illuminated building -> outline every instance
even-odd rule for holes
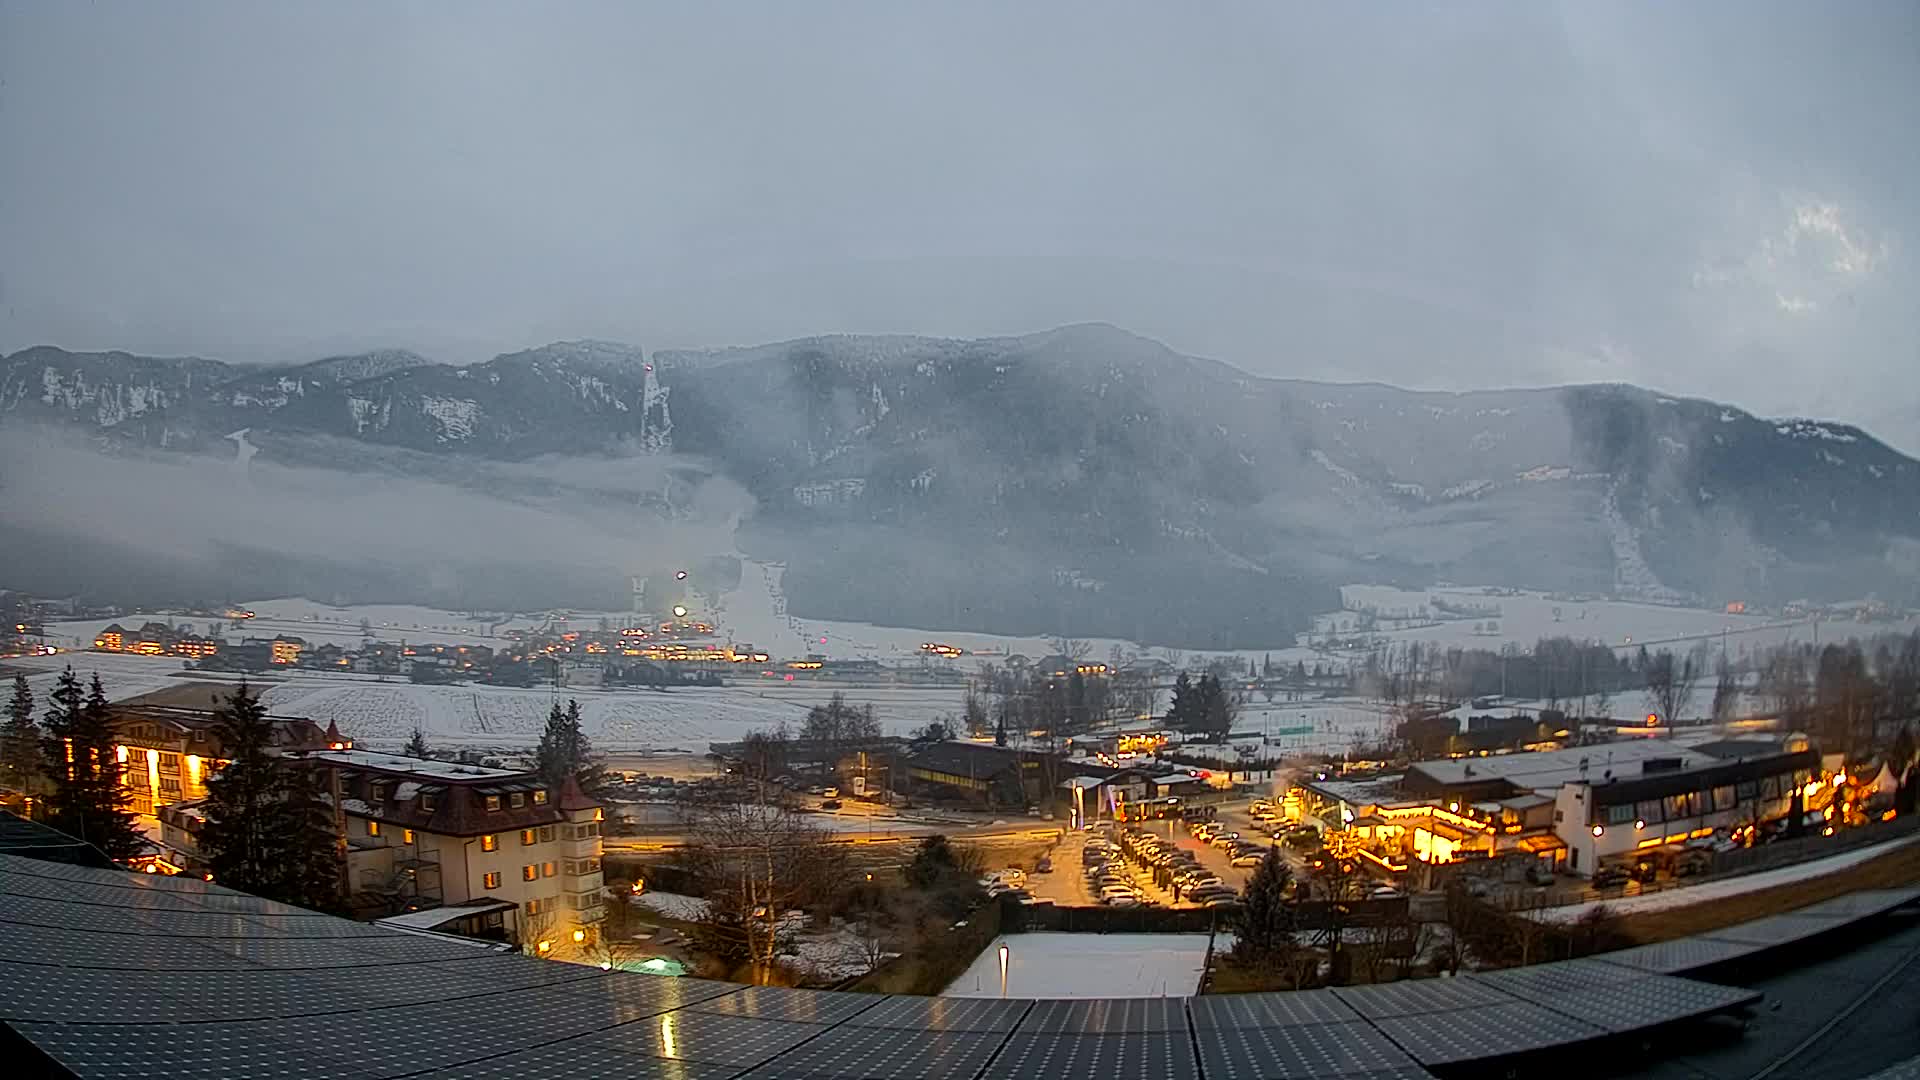
[[[605,913],[602,891],[601,805],[583,794],[571,779],[556,793],[535,773],[351,749],[310,751],[298,759],[328,773],[322,789],[338,796],[336,820],[347,846],[347,883],[354,907],[366,916],[445,907],[471,912],[484,935],[516,941],[538,938],[569,942],[577,929],[584,939],[596,938]]]

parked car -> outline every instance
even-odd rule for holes
[[[820,804],[820,809],[826,811],[836,811],[842,808],[843,805],[841,801],[835,798],[825,798]]]
[[[1711,858],[1708,853],[1701,851],[1690,851],[1683,854],[1676,859],[1673,866],[1674,877],[1690,877],[1705,873],[1711,868]]]
[[[1383,885],[1372,888],[1367,895],[1369,899],[1379,900],[1404,898],[1405,894],[1399,888],[1389,885]]]
[[[1526,879],[1529,884],[1537,886],[1549,886],[1553,884],[1554,876],[1552,869],[1543,862],[1536,860],[1527,866]]]
[[[1051,858],[1047,856],[1042,856],[1036,862],[1032,873],[1039,874],[1050,874],[1053,870],[1053,866]]]
[[[1234,855],[1229,862],[1232,867],[1250,867],[1257,866],[1261,861],[1263,856],[1253,853],[1240,853]]]
[[[1614,865],[1600,867],[1594,871],[1591,880],[1594,889],[1603,889],[1625,885],[1631,878],[1626,868]]]

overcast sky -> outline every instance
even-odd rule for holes
[[[823,332],[1014,333],[1101,319],[1256,372],[1444,388],[1620,379],[1730,401],[1763,414],[1817,414],[1862,423],[1912,453],[1920,444],[1920,6],[1910,2],[1386,5],[1056,3],[502,4],[0,3],[0,351],[37,343],[285,361],[386,344],[460,362],[555,339],[599,336],[653,347],[749,343]]]

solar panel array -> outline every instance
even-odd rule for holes
[[[1684,974],[1800,942],[1920,900],[1920,886],[1853,892],[1791,911],[1708,932],[1692,937],[1630,948],[1604,955],[1607,962],[1661,974]]]
[[[1055,1075],[1251,1080],[1316,1076],[1385,1080],[1428,1076],[1425,1068],[1532,1052],[1738,1007],[1758,998],[1751,992],[1666,976],[1644,965],[1586,960],[1453,978],[1296,992],[1205,997],[1034,1001],[928,998],[782,989],[598,970],[346,921],[251,897],[198,880],[133,874],[0,855],[0,1020],[72,1075],[91,1077],[600,1077],[958,1080]],[[1811,923],[1891,906],[1892,894],[1790,917]],[[1731,941],[1692,947],[1716,957]]]

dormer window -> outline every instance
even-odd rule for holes
[[[533,802],[535,806],[545,805],[548,801],[548,792],[544,789],[536,789],[532,794]]]
[[[498,812],[501,808],[501,797],[498,795],[487,795],[485,798],[485,809],[489,812]]]
[[[437,801],[435,795],[431,793],[422,793],[419,800],[421,810],[425,812],[431,812],[437,807]]]
[[[526,805],[525,795],[520,792],[515,792],[510,794],[510,803],[511,807],[517,809],[522,808]]]

